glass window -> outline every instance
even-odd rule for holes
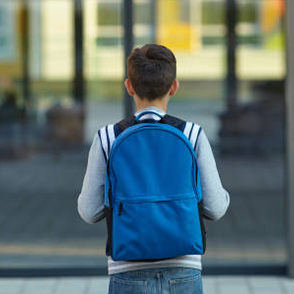
[[[123,58],[123,47],[122,0],[83,0],[85,102],[80,104],[73,99],[74,57],[74,2],[70,0],[31,0],[27,1],[1,1],[0,6],[0,183],[1,190],[0,227],[1,234],[0,249],[1,268],[56,267],[64,268],[89,267],[106,267],[105,246],[107,234],[105,220],[92,226],[83,222],[78,215],[76,202],[81,189],[91,143],[99,128],[107,124],[117,122],[123,117],[122,106],[124,70]],[[172,49],[177,59],[177,70],[180,87],[176,95],[170,99],[168,113],[201,125],[211,144],[224,187],[230,192],[232,201],[226,216],[217,223],[207,222],[208,242],[207,253],[203,259],[204,267],[211,265],[280,265],[286,262],[285,238],[283,221],[284,213],[284,102],[285,56],[283,23],[285,8],[284,0],[236,0],[238,13],[236,30],[237,40],[237,58],[236,77],[238,81],[237,109],[227,109],[227,99],[225,91],[226,67],[226,0],[135,0],[134,5],[134,24],[135,46],[156,42]]]
[[[283,22],[285,7],[285,2],[282,0],[264,0],[260,1],[246,0],[238,2],[238,20],[237,31],[238,37],[237,66],[238,77],[242,80],[279,80],[285,78],[285,54]],[[241,98],[246,100],[249,98],[243,97]]]

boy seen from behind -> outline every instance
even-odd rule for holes
[[[174,54],[166,47],[154,44],[148,44],[142,47],[134,49],[128,59],[128,76],[124,84],[128,92],[134,99],[136,106],[136,114],[118,123],[105,126],[99,130],[95,136],[89,153],[88,164],[81,192],[78,199],[78,210],[81,217],[88,223],[95,223],[106,217],[108,226],[107,254],[108,258],[108,272],[110,276],[109,293],[203,293],[201,273],[201,256],[205,250],[205,231],[202,218],[216,221],[224,215],[229,205],[230,200],[228,192],[223,188],[209,142],[203,129],[195,123],[187,122],[167,114],[169,99],[177,93],[179,83],[176,77],[176,60]]]

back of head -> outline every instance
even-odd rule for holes
[[[128,76],[137,95],[142,99],[146,99],[150,101],[163,97],[169,90],[173,82],[176,78],[176,59],[173,53],[167,48],[161,45],[153,44],[147,44],[140,48],[135,48],[128,58]]]

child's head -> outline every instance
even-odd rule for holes
[[[128,70],[128,78],[134,91],[138,98],[151,102],[157,99],[160,99],[168,94],[176,80],[176,59],[173,53],[167,48],[161,45],[151,44],[147,44],[140,48],[135,48],[130,55],[127,62]]]

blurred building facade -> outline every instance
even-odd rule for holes
[[[31,1],[1,1],[1,38],[0,67],[3,83],[18,81],[23,77],[22,59],[24,38],[29,40],[29,75],[35,93],[41,95],[46,91],[54,90],[64,96],[68,95],[68,88],[73,76],[74,66],[73,54],[74,22],[73,18],[74,6],[72,0],[47,0]],[[219,0],[162,0],[158,1],[134,0],[135,12],[134,33],[136,47],[151,42],[164,44],[176,52],[179,65],[178,76],[180,80],[222,80],[225,76],[224,55],[226,41],[225,0]],[[283,24],[284,0],[243,0],[238,2],[238,17],[236,31],[238,39],[237,66],[237,75],[240,80],[282,80],[285,74]],[[88,82],[102,79],[111,82],[120,81],[123,76],[123,62],[122,58],[123,40],[123,31],[121,15],[122,1],[115,0],[103,1],[88,0],[83,2],[85,29],[84,45],[86,62],[85,75]],[[92,91],[90,86],[89,94],[97,99],[105,99],[103,93]],[[25,5],[28,15],[28,27],[24,25]],[[121,93],[117,92],[107,99],[119,99]],[[244,95],[243,100],[251,99]],[[2,90],[10,84],[1,86]]]

